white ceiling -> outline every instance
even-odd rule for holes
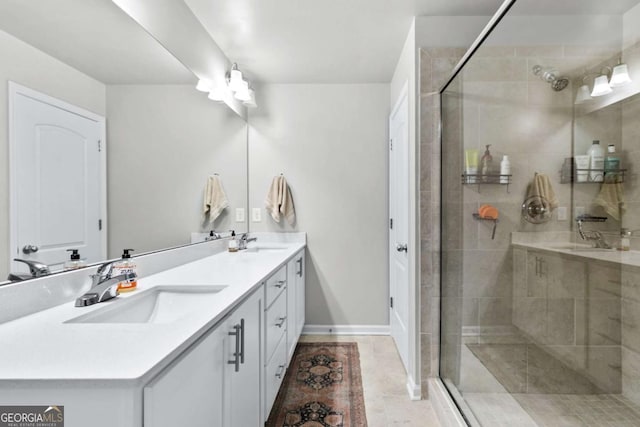
[[[160,45],[144,30],[109,0],[1,0],[0,5],[0,29],[53,56],[92,77],[106,84],[142,84],[195,83],[195,76]]]
[[[264,82],[299,83],[344,83],[389,82],[409,29],[412,17],[418,14],[477,14],[492,15],[502,0],[433,0],[417,5],[415,0],[185,0],[218,44],[231,60],[238,62],[240,68],[248,72],[249,78]]]
[[[413,16],[487,16],[487,22],[504,0],[184,0],[228,57],[239,64],[240,69],[247,72],[249,78],[256,81],[275,83],[358,83],[389,82],[403,45]],[[636,4],[639,0],[519,0],[509,13],[520,15],[621,14]],[[441,46],[447,45],[447,40],[443,38]]]

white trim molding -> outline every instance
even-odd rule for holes
[[[407,383],[406,385],[409,396],[411,400],[416,401],[421,400],[421,386],[415,383],[414,379],[411,375],[407,375]]]
[[[305,325],[301,334],[308,335],[390,335],[390,329],[389,325]]]

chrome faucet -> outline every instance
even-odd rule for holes
[[[135,280],[138,276],[131,272],[118,275],[112,277],[113,262],[107,262],[99,267],[95,275],[91,275],[92,281],[91,289],[75,300],[75,307],[81,307],[88,306],[115,298],[118,294],[118,284],[121,282]]]
[[[593,230],[589,231],[583,230],[583,222],[602,222],[606,221],[606,217],[596,217],[588,215],[582,215],[576,218],[578,226],[578,231],[580,236],[583,240],[590,241],[594,241],[594,248],[608,249],[612,249],[611,245],[607,242],[601,232]]]
[[[49,267],[43,263],[37,261],[21,259],[15,258],[14,261],[20,262],[24,263],[28,265],[32,277],[41,277],[47,275],[51,273]]]
[[[254,241],[257,241],[257,237],[248,238],[248,233],[243,233],[238,239],[238,250],[242,250],[247,249],[247,244]]]

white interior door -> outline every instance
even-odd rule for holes
[[[390,325],[391,333],[405,367],[408,372],[409,339],[408,332],[409,312],[409,289],[408,256],[407,248],[408,242],[409,200],[409,170],[408,147],[409,139],[408,124],[409,110],[407,84],[403,90],[390,117],[390,148],[389,165],[390,173],[389,177],[390,205],[389,243],[390,269]]]
[[[27,88],[11,83],[9,87],[10,99],[11,195],[11,258],[18,258],[42,262],[50,266],[52,270],[60,269],[69,255],[66,250],[72,248],[79,249],[82,258],[91,263],[106,259],[103,224],[104,200],[103,142],[104,118]],[[11,271],[29,271],[25,265],[12,261]]]

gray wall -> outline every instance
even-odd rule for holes
[[[9,80],[73,104],[101,115],[105,115],[105,86],[101,83],[4,32],[0,31],[0,107],[0,169],[4,172],[0,173],[0,243],[0,281],[5,279],[8,272],[10,252],[9,247],[9,169],[8,118],[8,84]]]
[[[250,111],[249,124],[250,208],[261,208],[262,222],[250,222],[250,231],[306,231],[308,238],[307,281],[307,325],[388,325],[387,299],[388,295],[387,224],[387,128],[389,109],[389,84],[336,85],[302,84],[275,84],[258,87],[260,109]],[[297,221],[293,227],[283,222],[276,224],[264,210],[264,200],[273,176],[283,172],[290,185],[296,207]]]
[[[220,175],[230,205],[214,223],[216,230],[232,230],[246,231],[246,222],[235,223],[235,207],[246,207],[247,171],[246,157],[247,139],[246,122],[224,105],[213,102],[189,85],[123,85],[107,87],[108,195],[109,224],[116,224],[109,227],[109,257],[119,257],[122,248],[131,247],[138,253],[188,243],[192,232],[209,229],[202,222],[201,213],[204,187],[208,176],[216,172]]]

